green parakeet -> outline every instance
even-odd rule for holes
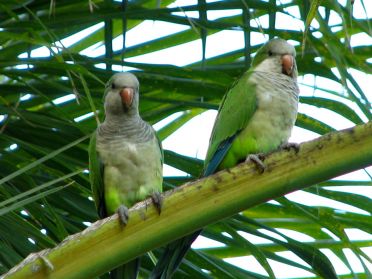
[[[207,176],[223,169],[232,167],[246,160],[252,160],[263,170],[264,166],[257,154],[270,152],[286,144],[289,138],[297,116],[298,98],[299,91],[297,83],[297,68],[295,60],[295,48],[282,39],[276,38],[271,40],[258,50],[251,67],[233,86],[227,93],[221,103],[214,125],[205,161],[203,176]],[[191,234],[168,245],[165,249],[150,277],[154,278],[169,279],[176,270],[192,243],[201,231]]]
[[[122,224],[126,225],[128,218],[128,208],[138,202],[151,196],[160,210],[160,193],[162,189],[162,176],[163,154],[161,145],[152,126],[142,120],[139,114],[139,83],[136,77],[130,73],[116,73],[106,85],[104,106],[105,112],[105,121],[99,125],[90,142],[89,155],[90,177],[93,195],[99,217],[103,218],[118,212]],[[110,272],[111,278],[129,279],[137,278],[139,267],[139,258]]]

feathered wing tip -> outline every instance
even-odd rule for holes
[[[136,258],[136,259],[121,266],[111,271],[110,272],[110,278],[113,279],[137,279],[139,273],[140,265],[140,258]]]
[[[150,279],[170,279],[174,273],[178,268],[186,254],[189,250],[192,244],[202,231],[203,230],[199,230],[191,234],[175,241],[167,245],[162,255],[159,259],[156,265],[149,278]],[[202,176],[204,177],[213,174],[217,169],[227,151],[231,147],[232,142],[235,137],[231,137],[225,141],[221,145],[215,153],[212,158],[207,164],[203,172]]]

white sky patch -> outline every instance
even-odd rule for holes
[[[370,181],[370,177],[366,172],[365,170],[356,170],[358,171],[351,172],[334,178],[333,180],[341,180],[362,181]]]
[[[201,40],[199,39],[190,42],[165,49],[138,56],[128,58],[126,61],[130,62],[134,62],[156,64],[166,64],[178,66],[183,66],[201,61],[202,55],[202,47]],[[223,30],[207,37],[206,48],[206,59],[210,58],[234,51],[238,49],[244,48],[244,34],[242,31],[234,30]],[[261,33],[253,32],[251,34],[251,41],[252,45],[260,44],[266,41],[265,37]],[[217,44],[219,47],[215,47]]]
[[[300,96],[312,96],[324,98],[334,100],[343,103],[353,110],[364,122],[369,121],[362,111],[357,104],[351,101],[345,97],[342,96],[346,94],[345,89],[341,84],[329,79],[321,77],[316,77],[312,75],[307,75],[303,76],[300,76],[298,80],[300,89]],[[355,69],[350,69],[349,72],[354,77],[358,84],[362,89],[368,99],[371,100],[372,98],[372,93],[369,92],[366,87],[368,86],[368,75],[359,71],[353,70]],[[337,120],[332,118],[331,118],[336,125],[331,124],[330,126],[332,126],[338,129],[349,127],[351,123],[352,126],[356,125],[347,119],[340,119],[344,117],[339,115]],[[323,122],[327,123],[328,120]],[[304,106],[308,106],[305,103]],[[313,88],[316,87],[317,89]]]
[[[9,150],[12,151],[16,150],[18,147],[18,146],[15,142],[13,145],[12,143],[9,147]]]
[[[314,18],[311,23],[310,26],[310,28],[319,29],[320,26],[319,25],[318,21]]]
[[[146,54],[133,57],[126,59],[127,62],[134,62],[154,64],[167,64],[171,65],[182,66],[199,61],[200,61],[201,57],[201,40],[195,40],[188,43],[153,52]]]
[[[183,176],[181,177],[189,175],[185,172],[171,166],[166,164],[164,164],[163,167],[163,176]],[[164,146],[163,147],[164,149]]]
[[[372,16],[372,1],[368,0],[359,0],[360,1],[355,1],[353,7],[353,16],[357,19],[362,19],[371,18]],[[362,3],[362,1],[365,7],[365,11],[362,4]],[[342,0],[343,2],[347,0]],[[341,0],[339,0],[340,3]]]
[[[336,186],[332,187],[323,187],[326,189],[332,191],[336,191],[348,193],[353,193],[368,197],[368,198],[372,199],[372,187],[370,186]]]
[[[269,244],[273,243],[272,241],[262,237],[258,236],[242,231],[237,231],[238,234],[246,239],[253,244]]]
[[[362,247],[361,249],[365,254],[369,256],[369,258],[372,258],[372,246],[368,246],[370,247]],[[367,261],[363,256],[362,259],[364,263],[367,267],[369,271],[372,271],[372,265],[370,261]]]
[[[310,193],[303,191],[300,190],[286,195],[286,199],[287,198],[292,201],[297,203],[309,206],[317,206],[333,208],[334,209],[341,213],[344,212],[350,212],[365,215],[369,215],[369,213],[364,210],[358,208],[347,204],[336,201],[326,198]]]
[[[61,49],[62,45],[67,48],[68,47],[78,42],[83,38],[97,31],[105,25],[103,23],[99,23],[95,25],[85,29],[75,34],[65,38],[61,40],[62,44],[59,42],[55,42],[56,46],[60,47]],[[41,57],[49,57],[50,55],[50,50],[45,46],[34,49],[34,50],[31,51],[31,56],[32,58]],[[27,53],[23,53],[18,56],[20,58],[27,58]],[[58,48],[54,47],[50,47],[53,51],[54,52],[58,52]]]
[[[174,151],[180,154],[201,159],[204,159],[205,157],[209,142],[209,138],[217,112],[213,110],[209,110],[197,116],[190,120],[174,133],[167,138],[162,142],[164,149],[169,149]],[[187,142],[187,144],[174,144],[177,142]],[[194,135],[198,135],[197,137]]]
[[[32,96],[33,95],[28,93],[24,95],[20,98],[20,101],[26,101],[30,99],[31,99]]]
[[[35,244],[36,243],[34,239],[30,238],[28,238],[28,240],[30,243]]]
[[[250,27],[263,28],[268,28],[269,26],[269,17],[268,15],[264,15],[257,18],[251,19],[250,22]]]
[[[238,49],[244,48],[244,33],[241,31],[224,30],[214,34],[207,37],[206,57],[208,58],[218,56],[232,51]],[[217,45],[219,46],[218,48],[214,47]]]
[[[307,277],[311,277],[314,275],[309,272],[299,268],[291,266],[275,261],[269,259],[268,261],[275,274],[276,278],[287,278],[285,279],[294,278]],[[243,269],[248,270],[263,275],[268,275],[265,270],[253,256],[244,256],[242,257],[228,258],[223,260],[229,263],[237,266]]]
[[[66,47],[68,47],[78,42],[83,38],[95,32],[100,31],[98,30],[104,27],[104,23],[102,22],[99,23],[94,25],[66,38],[62,40],[62,44]]]
[[[356,228],[346,228],[345,231],[351,241],[361,240],[365,240],[368,241],[372,240],[372,234],[366,232]]]
[[[312,242],[316,240],[312,237],[306,234],[296,231],[288,229],[277,228],[275,229],[284,235],[285,235],[288,237],[289,237],[298,241],[305,242]]]
[[[211,10],[207,11],[207,16],[208,20],[215,20],[220,18],[233,16],[242,14],[242,10],[240,9],[231,9],[229,10]]]
[[[369,100],[370,101],[372,101],[372,91],[370,87],[371,76],[372,76],[371,74],[367,74],[363,72],[359,71],[355,69],[349,69],[348,71],[353,77],[366,96]],[[369,45],[372,45],[372,41],[371,39],[371,44]]]
[[[276,16],[276,24],[275,22],[276,29],[291,30],[295,30],[296,32],[299,28],[302,30],[304,30],[304,22],[292,16],[282,13],[277,13]],[[294,7],[292,8],[297,8],[298,10],[298,7]]]
[[[269,259],[268,261],[270,265],[274,271],[276,278],[282,278],[284,279],[304,277],[313,277],[313,273],[311,273],[305,270],[276,261],[272,260]],[[292,258],[287,254],[284,256],[289,256],[290,258],[289,257],[290,261],[293,258],[296,262],[297,258],[293,257]],[[300,262],[302,263],[303,262],[300,258]]]
[[[263,229],[258,229],[258,231],[266,235],[279,240],[285,242],[287,242],[287,240],[279,234],[269,230]]]
[[[177,0],[167,6],[169,8],[181,7],[184,6],[197,5],[197,0]]]
[[[265,270],[253,256],[242,256],[244,257],[239,257],[229,258],[223,259],[224,261],[234,265],[243,269],[251,271],[259,274],[266,275],[267,275],[266,271]]]
[[[332,28],[331,26],[331,31],[334,33],[342,30],[344,28],[341,26],[333,26]],[[340,41],[343,42],[344,42],[344,38],[341,38]]]
[[[104,44],[103,46],[102,42],[98,42],[83,50],[79,52],[79,54],[89,56],[97,56],[104,55]]]
[[[57,105],[68,102],[75,99],[77,97],[73,94],[69,94],[55,99],[52,101],[54,105]]]
[[[354,272],[359,273],[364,272],[363,266],[358,258],[352,250],[348,248],[344,249],[342,249],[342,250],[344,254],[347,258],[350,265]]]
[[[124,66],[116,65],[112,65],[112,70],[115,71],[121,72],[132,71],[137,71],[140,70],[134,67]],[[95,64],[95,67],[102,69],[106,69],[106,67],[107,67],[105,63],[98,63],[100,64]]]
[[[284,11],[291,15],[293,17],[297,19],[300,19],[301,17],[300,11],[298,6],[289,6],[284,9]],[[302,20],[301,22],[300,20],[301,24],[302,26],[303,24]],[[284,4],[286,4],[283,1],[281,2]],[[289,1],[286,2],[292,2],[291,0]]]
[[[299,103],[298,109],[299,113],[301,113],[305,114],[322,122],[338,130],[349,128],[355,126],[355,123],[352,122],[339,114],[327,109],[301,103]]]
[[[289,142],[301,143],[303,142],[312,140],[319,137],[320,135],[317,134],[308,130],[295,126],[292,131],[291,137],[289,138]]]
[[[200,235],[197,238],[193,243],[191,247],[194,249],[209,248],[222,247],[226,246],[226,245],[222,243],[205,237]]]
[[[22,210],[20,213],[25,216],[29,216],[30,215],[26,212],[28,211]]]
[[[199,17],[199,12],[197,11],[186,11],[182,10],[182,7],[179,7],[180,12],[173,12],[170,14],[177,16],[189,18],[189,20],[192,20],[193,18],[198,19]]]
[[[88,227],[91,226],[92,223],[90,222],[83,222],[84,225]]]
[[[151,126],[153,126],[153,127],[156,131],[162,128],[178,118],[184,114],[183,112],[177,112],[158,122]]]
[[[280,205],[280,203],[274,200],[271,200],[266,203],[268,203],[274,205]]]
[[[292,3],[293,0],[276,0],[276,5],[283,5],[287,4]]]
[[[190,29],[190,27],[184,25],[159,21],[145,20],[140,24],[133,28],[127,33],[126,38],[126,46],[128,47],[148,42],[148,41],[167,36],[176,33]],[[121,42],[122,44],[122,36],[120,36]],[[138,36],[139,33],[142,36]]]
[[[369,35],[365,33],[358,33],[360,34],[356,34],[352,36],[351,35],[350,44],[353,48],[354,47],[362,45],[371,46],[372,44],[372,37]]]
[[[338,237],[328,229],[326,228],[322,228],[321,230],[330,236],[333,240],[338,241],[340,241],[340,238]]]
[[[189,29],[190,27],[183,25],[179,24],[169,23],[161,21],[145,20],[140,24],[136,26],[127,32],[126,37],[126,47],[130,47],[135,45],[140,44],[176,33]],[[105,47],[103,43],[99,43],[81,52],[81,54],[94,57],[97,56],[101,56],[105,54]],[[113,39],[113,50],[116,51],[122,49],[123,40],[123,36],[121,35]],[[139,33],[142,36],[138,36]]]
[[[321,32],[317,31],[313,32],[312,31],[312,35],[316,38],[318,38],[318,39],[323,37],[323,34]]]
[[[338,25],[342,25],[342,19],[339,15],[339,14],[332,10],[331,10],[328,23],[329,26]]]
[[[223,235],[227,237],[232,239],[232,236],[228,233],[226,232],[222,232],[222,236]]]
[[[89,113],[83,115],[75,118],[74,119],[75,122],[80,122],[94,116],[94,113],[93,112],[89,112]]]
[[[320,249],[321,252],[325,254],[334,267],[337,274],[340,275],[345,274],[349,274],[350,272],[350,271],[346,265],[329,249]]]
[[[21,64],[14,67],[17,69],[21,69],[19,70],[26,69],[31,69],[35,67],[32,65],[25,64]]]

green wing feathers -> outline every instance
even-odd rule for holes
[[[210,140],[208,152],[206,156],[205,164],[208,164],[213,157],[220,145],[226,140],[234,136],[246,126],[254,113],[256,109],[256,92],[255,94],[256,85],[248,79],[250,78],[252,72],[248,70],[225,95],[221,103]]]
[[[98,213],[101,218],[107,217],[106,210],[104,204],[104,191],[103,176],[104,168],[99,159],[96,148],[96,132],[94,132],[91,137],[89,147],[89,174],[93,197]]]

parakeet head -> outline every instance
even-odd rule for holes
[[[121,114],[125,113],[130,114],[134,114],[138,113],[139,95],[139,84],[138,80],[135,75],[127,72],[125,73],[118,73],[113,75],[106,85],[105,96],[105,109],[106,113],[115,114]]]
[[[297,68],[295,59],[296,53],[295,48],[284,40],[280,38],[274,38],[261,47],[257,52],[252,62],[252,67],[255,70],[268,72],[281,73],[288,76],[297,79]]]

